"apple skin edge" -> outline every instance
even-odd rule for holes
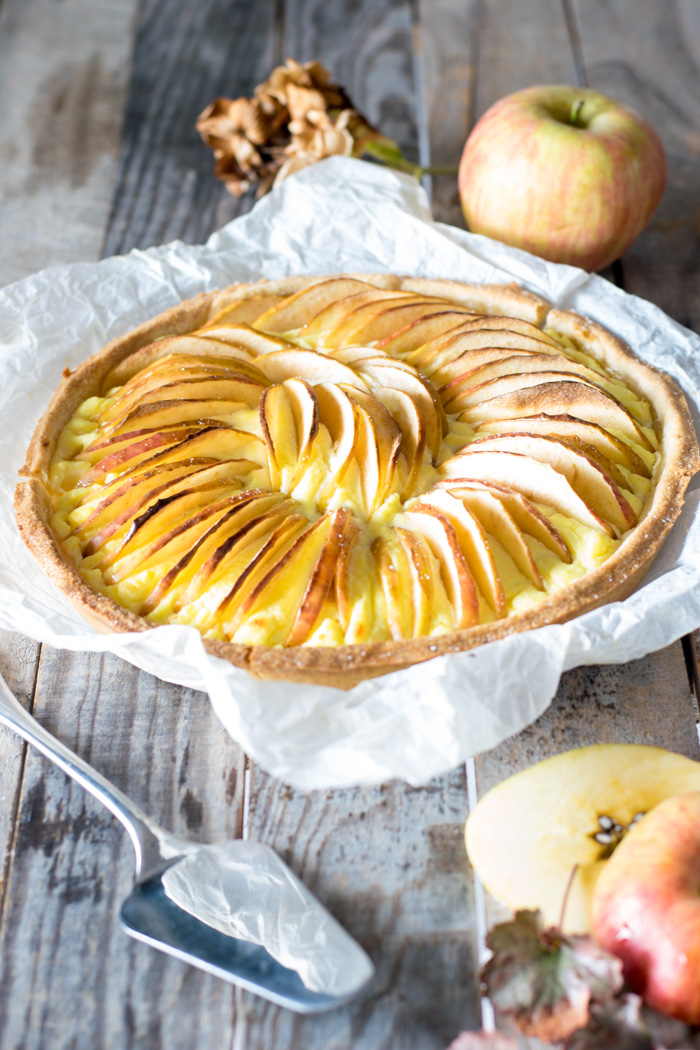
[[[626,981],[652,1008],[691,1024],[700,1024],[700,791],[668,798],[655,807],[626,835],[603,870],[597,883],[592,904],[592,924],[595,937],[601,946],[621,958]]]
[[[531,87],[502,98],[479,119],[466,142],[459,167],[459,192],[468,228],[550,260],[578,266],[589,271],[601,269],[621,255],[647,224],[661,200],[666,180],[666,159],[661,140],[650,123],[617,102],[592,90],[559,85]]]

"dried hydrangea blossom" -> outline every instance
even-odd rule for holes
[[[355,107],[343,87],[331,82],[331,75],[321,63],[315,61],[302,64],[288,58],[286,64],[275,68],[268,79],[256,87],[253,98],[217,99],[199,115],[196,126],[204,142],[214,150],[216,160],[215,175],[225,181],[227,189],[239,196],[256,183],[259,196],[291,174],[328,156],[341,155],[358,157],[369,154],[389,165],[419,175],[424,170],[407,161],[396,144],[373,127]]]

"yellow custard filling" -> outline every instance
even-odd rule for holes
[[[85,582],[154,623],[193,624],[207,637],[246,644],[335,646],[441,634],[526,611],[604,562],[644,514],[660,457],[651,406],[618,376],[607,373],[590,351],[552,329],[541,330],[525,321],[482,315],[436,298],[378,291],[369,285],[318,306],[318,293],[304,326],[282,327],[303,296],[289,296],[246,323],[230,308],[190,336],[164,338],[134,372],[82,404],[59,436],[48,479],[54,505],[52,526]]]

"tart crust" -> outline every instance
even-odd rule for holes
[[[520,631],[567,620],[606,603],[625,598],[637,588],[680,512],[687,483],[700,466],[700,454],[685,399],[678,385],[666,374],[639,360],[620,340],[599,325],[575,313],[550,308],[550,303],[514,285],[470,285],[459,282],[379,275],[349,274],[376,287],[434,295],[484,313],[521,318],[544,329],[551,327],[585,348],[586,352],[651,403],[661,444],[661,466],[651,498],[640,521],[606,561],[528,610],[511,614],[502,619],[438,635],[357,645],[273,647],[203,639],[207,650],[260,678],[305,682],[349,688],[364,680],[445,654],[466,650]],[[33,435],[15,494],[16,519],[24,541],[52,581],[94,627],[103,632],[149,630],[154,624],[122,607],[82,579],[52,528],[48,476],[58,438],[80,404],[112,383],[126,359],[163,336],[190,334],[231,304],[263,295],[288,295],[329,278],[322,275],[234,285],[224,290],[200,295],[160,315],[111,342],[73,372],[65,375]]]

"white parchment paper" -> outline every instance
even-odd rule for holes
[[[367,954],[310,892],[270,847],[258,842],[236,840],[198,848],[167,869],[161,877],[166,895],[184,910],[225,935],[263,947],[282,965],[297,972],[304,985],[312,991],[341,997],[354,994],[372,978],[375,969]]]
[[[50,268],[0,291],[0,594],[0,625],[60,648],[113,652],[165,680],[207,691],[221,721],[252,758],[273,774],[302,789],[378,782],[396,776],[418,785],[521,730],[549,706],[562,671],[582,664],[625,662],[667,645],[700,624],[700,486],[695,478],[682,513],[643,586],[631,597],[568,622],[507,638],[467,653],[450,655],[359,685],[349,692],[318,686],[262,682],[206,653],[194,628],[166,625],[144,634],[101,636],[86,624],[44,576],[23,545],[13,521],[12,493],[31,433],[67,365],[73,367],[110,340],[183,299],[240,280],[347,271],[386,272],[488,282],[515,281],[562,307],[572,308],[601,322],[678,380],[690,398],[696,426],[700,415],[700,338],[669,319],[658,308],[576,268],[551,264],[493,241],[432,221],[425,193],[413,179],[354,159],[335,157],[298,173],[261,201],[250,214],[227,225],[201,247],[176,243],[99,262]]]

